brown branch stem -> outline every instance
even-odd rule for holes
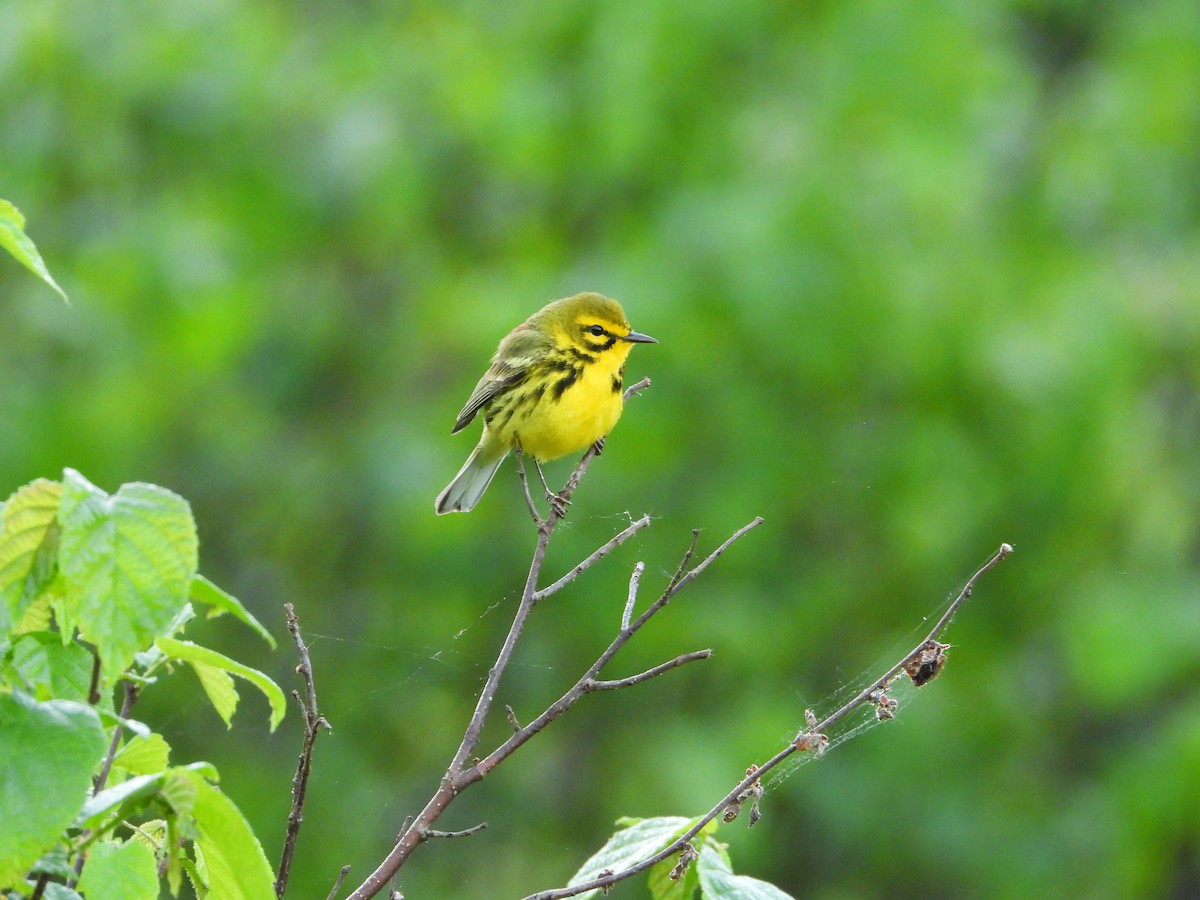
[[[518,467],[538,536],[525,584],[511,625],[481,691],[461,741],[436,790],[419,813],[403,827],[392,850],[352,894],[348,900],[368,900],[384,888],[419,845],[432,835],[454,835],[474,833],[480,826],[460,832],[435,832],[433,826],[461,791],[475,783],[553,719],[561,715],[589,689],[596,690],[596,675],[620,648],[675,594],[728,548],[731,543],[760,522],[760,518],[739,530],[687,575],[675,578],[657,601],[633,623],[623,626],[617,637],[572,688],[531,723],[521,726],[510,710],[509,721],[515,733],[484,759],[471,761],[496,698],[498,689],[531,612],[539,599],[561,588],[651,522],[648,516],[635,521],[564,576],[540,592],[537,587],[550,538],[598,449],[593,445],[583,455],[544,519],[539,515],[530,495],[519,455]],[[691,654],[628,680],[633,685],[702,655]],[[626,399],[649,386],[648,378],[625,390]],[[630,586],[631,599],[636,595],[637,578]]]
[[[351,869],[351,865],[344,865],[341,869],[339,875],[330,891],[327,895],[326,900],[335,900],[343,884]]]
[[[118,722],[114,728],[114,732],[100,770],[93,782],[93,796],[104,790],[120,745],[123,726],[122,722],[128,718],[140,695],[141,685],[127,677],[123,682],[123,700]],[[86,860],[84,853],[80,852],[75,861],[73,869],[74,875],[67,882],[67,887],[74,888],[81,873]],[[97,654],[93,677],[93,683],[88,693],[95,698],[94,703],[99,701],[97,674],[99,670],[99,657]],[[91,834],[91,830],[85,830],[80,836],[80,844],[86,844]]]
[[[588,692],[596,690],[596,676],[632,637],[681,590],[694,579],[690,576],[704,569],[727,550],[730,545],[763,521],[760,516],[736,531],[684,577],[673,579],[658,599],[627,627],[623,628],[582,676],[557,700],[552,703],[535,719],[518,729],[502,744],[473,767],[462,774],[460,788],[481,779],[517,749],[551,722],[560,717]],[[684,663],[672,661],[662,671]]]
[[[697,660],[709,658],[712,653],[711,648],[682,654],[677,657],[638,674],[624,678],[613,680],[594,680],[585,686],[586,691],[594,691],[615,690],[638,685],[672,669]]]
[[[648,515],[644,515],[639,519],[633,522],[557,580],[549,585],[536,591],[533,598],[536,603],[560,590],[601,559],[620,546],[642,529],[650,525],[652,521]]]
[[[301,709],[304,719],[304,734],[296,772],[292,784],[292,805],[288,816],[285,840],[275,884],[276,898],[283,898],[286,891],[296,844],[303,820],[303,813],[315,742],[322,728],[332,730],[328,722],[319,712],[311,662],[307,646],[303,639],[293,605],[285,602],[284,607],[287,627],[293,639],[300,660],[297,670],[304,680],[306,692],[303,700],[298,691],[291,692]],[[339,888],[345,874],[335,887]]]
[[[1013,552],[1012,545],[1004,543],[967,581],[955,599],[921,642],[886,673],[825,719],[801,731],[793,741],[761,765],[753,769],[731,790],[675,840],[658,852],[632,866],[574,886],[534,893],[522,900],[559,900],[593,890],[602,889],[641,873],[679,852],[710,822],[718,816],[756,781],[796,752],[817,747],[824,732],[861,705],[869,701],[872,694],[891,683],[907,665],[918,659],[928,646],[942,634],[963,602],[970,597],[977,580]],[[685,583],[700,566],[678,579],[680,584]]]

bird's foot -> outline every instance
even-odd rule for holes
[[[547,490],[546,494],[546,498],[551,510],[555,517],[560,519],[564,518],[571,501],[564,496]]]

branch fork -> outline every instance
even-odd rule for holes
[[[635,619],[634,615],[644,564],[637,563],[631,576],[618,631],[607,647],[567,691],[532,720],[522,725],[510,707],[505,707],[512,732],[500,745],[480,757],[476,752],[503,677],[532,610],[541,601],[557,593],[652,522],[649,516],[642,516],[625,527],[562,576],[544,587],[538,588],[548,544],[593,458],[600,452],[600,444],[587,449],[560,492],[551,496],[549,513],[542,517],[531,495],[522,453],[517,450],[517,470],[537,537],[531,564],[513,621],[485,681],[461,741],[438,786],[421,811],[401,831],[391,852],[350,896],[350,900],[366,900],[382,890],[421,843],[433,837],[464,837],[482,829],[486,822],[460,832],[440,832],[432,827],[459,793],[479,781],[547,725],[564,714],[587,693],[633,687],[683,665],[710,657],[711,649],[688,652],[632,676],[607,680],[598,678],[602,670],[654,615],[738,540],[762,521],[760,517],[742,527],[695,566],[688,568],[695,553],[699,532],[694,530],[691,544],[663,593]],[[650,385],[650,379],[644,379],[624,391],[626,401]]]

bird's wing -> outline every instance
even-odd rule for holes
[[[500,394],[524,381],[535,363],[544,356],[547,348],[552,345],[550,339],[523,324],[513,331],[501,341],[490,366],[481,378],[458,416],[451,433],[457,433],[473,420],[478,411]]]

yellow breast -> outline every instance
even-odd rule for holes
[[[539,402],[533,405],[521,420],[513,422],[515,434],[523,450],[541,461],[551,460],[584,449],[609,433],[620,417],[623,406],[620,371],[628,351],[627,345],[624,352],[610,352],[594,362],[582,365],[574,370],[575,376],[559,394],[555,389],[556,380],[552,380]],[[564,372],[557,381],[570,373]]]

